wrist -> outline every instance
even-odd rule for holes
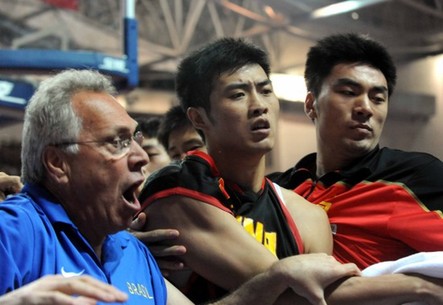
[[[412,290],[411,288],[412,293],[411,300],[416,301],[425,301],[430,304],[436,301],[436,300],[440,300],[443,294],[442,290],[442,286],[443,280],[441,279],[433,278],[417,274],[409,274],[411,275],[406,275],[410,280],[412,284]]]

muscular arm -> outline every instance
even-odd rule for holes
[[[148,207],[147,212],[150,219],[146,230],[165,228],[172,228],[180,231],[180,235],[175,242],[184,245],[188,251],[183,255],[184,263],[193,270],[210,281],[226,289],[231,291],[236,289],[247,280],[271,267],[278,260],[270,251],[248,234],[232,215],[218,208],[193,199],[179,196],[174,196],[159,200]],[[293,302],[306,302],[306,299],[315,300],[323,299],[323,288],[339,278],[356,274],[357,270],[353,265],[344,266],[338,263],[331,257],[324,254],[316,255],[302,255],[293,257],[294,263],[292,270],[293,288],[299,295],[287,293],[274,304],[293,304]]]
[[[325,294],[328,305],[345,305],[349,304],[370,305],[374,304],[383,305],[402,304],[412,302],[417,302],[435,305],[442,304],[443,300],[443,280],[416,275],[395,274],[372,277],[354,277],[339,281],[328,287]]]
[[[184,197],[175,196],[162,199],[148,207],[147,213],[150,219],[145,229],[149,230],[163,228],[171,228],[179,230],[180,235],[173,243],[184,245],[188,251],[183,255],[184,264],[212,282],[228,290],[235,289],[252,276],[265,270],[278,259],[249,235],[241,226],[234,217],[218,208],[196,200]]]
[[[221,287],[232,291],[238,287],[247,280],[271,267],[277,260],[265,247],[253,239],[237,222],[231,215],[215,207],[192,199],[176,196],[160,200],[149,207],[147,213],[151,216],[147,229],[170,228],[178,229],[181,233],[178,239],[172,242],[182,244],[186,247],[187,251],[184,257],[184,262],[195,271]],[[442,283],[438,280],[398,274],[372,278],[358,277],[351,277],[334,284],[328,287],[326,297],[328,304],[332,305],[361,304],[396,304],[427,299],[430,304],[439,304],[443,303]],[[323,258],[316,257],[304,270],[300,265],[292,270],[296,278],[298,272],[308,278],[307,271],[315,273],[317,269],[324,273],[332,269],[325,265]],[[288,290],[274,304],[293,304],[293,302],[307,302],[305,299]],[[355,274],[355,270],[347,269],[347,275]],[[300,281],[295,285],[302,289]],[[340,272],[340,276],[346,275]]]
[[[281,188],[286,205],[299,231],[303,241],[305,253],[321,253],[332,254],[333,243],[332,234],[328,218],[323,209],[309,202],[299,195],[290,190]]]

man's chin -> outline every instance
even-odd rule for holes
[[[372,151],[377,145],[378,144],[371,141],[370,142],[366,140],[358,140],[356,141],[351,141],[351,143],[348,143],[348,147],[351,152],[357,156],[361,156],[366,154]]]
[[[377,144],[370,143],[366,143],[361,141],[357,141],[356,143],[355,141],[351,147],[352,153],[360,156],[363,155],[364,155],[372,151],[377,145]]]

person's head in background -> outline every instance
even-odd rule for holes
[[[396,82],[396,70],[393,60],[385,47],[367,36],[352,33],[329,36],[319,41],[308,51],[305,69],[305,79],[308,91],[305,103],[305,111],[307,115],[315,124],[317,141],[318,162],[326,162],[330,163],[338,159],[346,162],[369,152],[378,145],[388,111],[388,100],[394,90]],[[328,168],[332,170],[337,168]]]
[[[143,172],[145,175],[147,177],[155,171],[162,168],[172,162],[164,146],[160,142],[158,138],[159,129],[162,119],[163,118],[157,117],[152,117],[148,118],[144,117],[135,117],[138,124],[137,129],[143,133],[144,138],[142,143],[142,147],[149,157],[150,162],[145,166],[143,168]]]
[[[192,53],[183,59],[179,65],[176,80],[176,91],[182,107],[187,113],[195,128],[204,134],[208,151],[214,159],[216,155],[222,158],[231,158],[231,154],[237,156],[253,155],[262,160],[262,154],[270,151],[274,144],[277,126],[279,107],[278,100],[273,91],[272,84],[269,78],[270,70],[270,64],[268,56],[263,49],[243,39],[233,38],[221,38]]]
[[[372,67],[380,71],[385,77],[387,84],[389,97],[393,93],[396,83],[396,68],[392,58],[385,47],[378,42],[365,35],[350,33],[327,36],[323,39],[319,40],[317,44],[310,48],[305,65],[304,77],[308,91],[312,92],[317,98],[321,92],[322,86],[326,78],[333,72],[333,68],[339,64],[364,64]]]
[[[199,150],[206,151],[206,148],[204,140],[201,134],[195,129],[180,105],[171,107],[164,115],[160,125],[158,138],[165,148],[169,156],[173,160],[179,160],[183,159],[188,151],[195,150]]]
[[[107,234],[111,234],[127,228],[130,224],[134,215],[140,207],[134,193],[144,179],[141,169],[149,160],[147,155],[140,146],[143,137],[136,130],[137,124],[115,98],[116,91],[110,78],[91,70],[66,70],[41,82],[26,108],[22,140],[22,175],[24,183],[42,186],[59,200],[69,217],[73,219],[80,232],[100,251],[100,244]]]

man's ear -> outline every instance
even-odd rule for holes
[[[315,108],[315,98],[314,94],[310,91],[309,91],[306,96],[304,105],[304,109],[307,116],[313,121],[317,118],[317,116]]]
[[[50,146],[45,149],[43,153],[43,163],[46,169],[47,177],[53,181],[60,183],[66,183],[68,180],[68,175],[69,167],[68,163],[66,159],[66,155],[59,149],[55,147]]]
[[[195,129],[205,130],[208,122],[208,118],[206,112],[203,108],[189,107],[187,110],[187,115],[189,119],[192,123]]]

